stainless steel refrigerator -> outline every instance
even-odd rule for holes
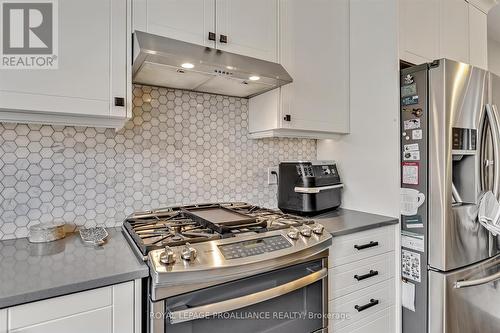
[[[401,280],[403,308],[402,313],[403,333],[437,333],[500,332],[500,259],[497,238],[491,235],[476,219],[481,192],[491,191],[498,197],[500,185],[500,113],[500,78],[488,72],[466,64],[443,59],[401,71],[401,220],[402,226],[401,245]]]

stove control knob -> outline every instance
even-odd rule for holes
[[[305,237],[311,237],[312,233],[312,229],[309,226],[305,225],[303,226],[302,226],[300,230],[300,234]]]
[[[323,234],[324,230],[324,226],[320,224],[316,224],[313,228],[314,235],[315,234],[319,235]]]
[[[197,251],[196,249],[192,247],[190,243],[186,243],[181,255],[183,260],[190,261],[194,261],[197,256]]]
[[[163,264],[168,265],[174,264],[176,260],[176,259],[173,249],[168,246],[166,246],[164,250],[160,255],[160,260]]]
[[[287,235],[290,239],[295,240],[297,240],[299,237],[299,232],[296,228],[292,228],[288,231]]]

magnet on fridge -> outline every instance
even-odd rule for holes
[[[405,152],[412,151],[419,151],[419,144],[417,143],[413,143],[415,144],[409,144],[403,145],[405,146],[403,148]]]
[[[403,158],[404,161],[419,161],[420,159],[420,152],[418,151],[408,151],[404,153]]]
[[[423,136],[422,129],[417,129],[419,130],[413,130],[412,133],[412,139],[415,140],[421,140]]]
[[[417,190],[409,188],[400,188],[400,212],[402,216],[412,216],[417,215],[419,209],[425,201],[425,195]]]
[[[415,119],[411,119],[407,120],[404,121],[404,130],[406,130],[417,129],[421,127],[421,123],[420,119],[416,118]]]

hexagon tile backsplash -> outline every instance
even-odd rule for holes
[[[239,200],[270,207],[276,207],[276,186],[267,186],[267,168],[278,164],[279,160],[312,159],[316,158],[316,141],[304,139],[280,139],[274,138],[254,140],[248,138],[248,100],[244,99],[144,86],[134,86],[134,117],[120,130],[78,127],[50,126],[0,123],[0,239],[26,237],[29,225],[44,221],[61,220],[70,224],[91,226],[95,225],[118,226],[126,216],[136,210],[145,210],[177,204]]]

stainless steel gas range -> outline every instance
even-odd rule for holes
[[[244,203],[216,203],[166,208],[133,214],[124,221],[123,229],[137,254],[149,263],[150,273],[147,295],[147,331],[151,333],[204,332],[245,332],[291,333],[328,332],[328,265],[328,248],[331,244],[331,235],[325,232],[323,227],[312,220]]]

